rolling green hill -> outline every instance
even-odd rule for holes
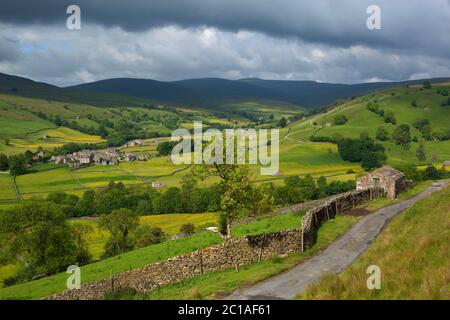
[[[450,106],[442,106],[441,104],[449,99],[437,91],[445,90],[450,91],[450,82],[439,84],[434,84],[431,89],[423,89],[420,85],[385,90],[345,102],[324,113],[321,113],[291,125],[289,138],[299,141],[308,141],[313,137],[325,137],[332,138],[338,135],[350,138],[358,138],[362,132],[367,132],[373,138],[375,138],[378,127],[383,126],[391,137],[394,130],[398,125],[407,124],[411,127],[411,136],[416,137],[418,141],[423,140],[421,132],[413,127],[416,119],[427,119],[433,132],[448,132],[450,128]],[[392,138],[387,141],[383,143],[386,148],[389,164],[396,164],[418,163],[416,156],[416,150],[419,142],[412,142],[410,150],[405,150],[393,143]],[[426,164],[430,162],[433,156],[440,162],[450,159],[450,141],[439,141],[433,139],[424,143],[427,156]],[[395,115],[397,124],[386,123],[384,118],[368,109],[370,105],[376,105],[386,113],[391,112]],[[348,120],[345,124],[335,125],[336,116],[345,116]]]

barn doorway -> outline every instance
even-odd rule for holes
[[[373,178],[373,186],[376,187],[380,187],[380,178]]]

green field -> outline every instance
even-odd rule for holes
[[[395,112],[398,124],[407,123],[411,125],[418,118],[426,118],[430,120],[433,130],[446,130],[450,121],[450,108],[440,106],[443,97],[436,93],[436,89],[422,90],[418,87],[397,88],[367,95],[344,103],[331,110],[291,124],[280,131],[280,176],[261,176],[259,166],[252,166],[253,181],[258,184],[269,181],[282,185],[284,177],[291,175],[303,175],[310,174],[315,178],[326,176],[329,181],[353,179],[363,171],[359,164],[343,161],[340,157],[335,144],[311,142],[309,140],[312,135],[326,136],[330,137],[337,133],[350,137],[357,137],[366,130],[373,137],[378,126],[383,125],[392,133],[394,126],[390,124],[385,124],[382,117],[366,109],[367,103],[376,101],[382,109]],[[154,181],[163,182],[167,187],[178,186],[183,176],[190,172],[187,165],[176,165],[170,162],[168,157],[155,157],[157,143],[168,138],[147,139],[149,146],[122,148],[123,151],[152,156],[148,161],[123,163],[118,166],[94,166],[70,172],[62,169],[44,173],[31,173],[18,178],[18,185],[21,196],[25,199],[35,196],[43,196],[53,191],[65,191],[77,193],[84,188],[100,188],[105,186],[111,181],[122,182],[128,185],[150,183]],[[37,148],[38,143],[59,145],[63,141],[82,138],[95,144],[97,137],[79,135],[71,129],[46,129],[32,134],[29,143],[21,146],[13,139],[9,148]],[[388,157],[388,164],[394,165],[405,164],[423,165],[417,161],[415,153],[418,143],[412,143],[411,149],[407,151],[388,141],[384,143]],[[91,111],[94,107],[74,104],[69,105],[69,110],[63,108],[62,103],[22,99],[27,102],[32,101],[49,112],[55,112],[56,107],[65,109],[61,113],[73,118],[75,114]],[[441,162],[450,159],[450,142],[425,141],[425,147],[428,163],[433,155]],[[132,113],[129,109],[119,110],[94,108],[94,115],[109,115],[114,119],[130,117]],[[347,124],[326,128],[325,123],[333,123],[335,115],[345,115],[348,119]],[[274,111],[286,108],[286,113],[299,111],[289,106],[262,106],[258,104],[250,108],[260,108]],[[8,112],[17,117],[23,112],[22,117],[36,117],[26,112],[33,107],[13,108]],[[149,110],[137,108],[139,114],[149,112],[154,116],[172,116],[171,112],[163,110]],[[0,199],[8,199],[11,195],[11,184],[7,183],[0,186]],[[206,120],[227,123],[228,119],[211,118],[205,117],[204,113],[191,111],[192,115]],[[4,102],[14,98],[16,107],[22,98],[5,96],[0,96]],[[201,186],[208,186],[215,182],[213,178],[201,182]],[[233,105],[234,110],[243,110],[244,105]],[[36,121],[36,128],[49,125]],[[417,129],[412,129],[412,136],[419,136]],[[418,107],[411,107],[412,100],[417,102]],[[41,140],[43,135],[47,135],[47,140]],[[450,88],[447,83],[441,86]],[[26,120],[34,125],[35,121]]]
[[[310,286],[305,293],[298,298],[305,299],[388,299],[414,300],[421,299],[450,299],[450,286],[449,282],[450,272],[450,219],[450,187],[447,188],[419,202],[404,213],[396,217],[378,237],[368,250],[353,264],[341,274],[324,276],[320,281]],[[368,290],[366,285],[367,275],[366,270],[368,266],[376,264],[381,270],[381,290]]]
[[[166,214],[146,216],[140,216],[140,223],[143,224],[155,227],[160,227],[165,232],[170,235],[172,235],[180,233],[180,228],[183,224],[192,223],[200,231],[207,227],[216,225],[217,221],[217,215],[214,213],[200,213],[196,214]],[[104,251],[104,246],[109,237],[108,232],[99,230],[97,226],[97,218],[79,218],[69,220],[71,224],[80,224],[89,226],[92,230],[87,237],[87,243],[89,252],[90,252],[95,260],[99,259]]]
[[[371,137],[375,137],[376,131],[379,126],[384,126],[391,135],[396,125],[384,123],[384,119],[366,108],[367,103],[371,102],[376,103],[386,112],[390,111],[394,113],[398,124],[409,124],[411,128],[411,135],[420,138],[421,134],[417,129],[413,128],[413,124],[416,119],[428,119],[434,131],[443,131],[449,129],[450,117],[450,108],[441,106],[441,102],[447,98],[436,93],[436,89],[422,90],[418,87],[409,88],[397,88],[371,94],[345,103],[323,114],[319,114],[307,119],[293,124],[289,135],[290,139],[305,142],[313,135],[331,137],[336,134],[340,134],[345,137],[356,138],[363,132],[368,132]],[[411,150],[405,150],[390,141],[383,143],[386,148],[389,164],[397,164],[418,163],[415,153],[419,143],[411,143]],[[450,141],[439,142],[435,141],[424,141],[428,162],[434,154],[440,162],[450,159]],[[334,125],[334,118],[338,115],[347,116],[348,122],[343,125]],[[450,83],[439,86],[450,90]],[[412,101],[416,101],[417,107],[411,105]],[[326,127],[327,123],[331,123],[331,127]]]
[[[208,232],[201,232],[189,237],[170,241],[138,249],[110,258],[81,267],[82,283],[98,280],[109,277],[110,273],[115,274],[136,268],[172,257],[186,252],[190,252],[215,244],[222,242],[222,240],[217,234]],[[67,273],[61,273],[56,275],[41,279],[1,289],[0,290],[0,299],[37,299],[65,289]],[[298,228],[300,220],[299,215],[292,214],[295,219],[289,218],[287,224],[285,215],[281,215],[264,219],[271,219],[272,222],[284,228]],[[247,223],[250,233],[254,233],[257,229],[264,233],[267,230],[262,220]],[[207,225],[213,222],[209,213],[199,217],[199,225]],[[183,219],[181,218],[177,226],[171,222],[166,222],[175,230]],[[152,217],[147,217],[144,223],[157,223],[156,221],[152,221]],[[241,229],[238,233],[244,237],[247,233]],[[89,224],[92,222],[84,219],[85,223]],[[236,228],[242,228],[239,224]],[[280,218],[280,222],[276,221]]]
[[[8,174],[6,174],[0,173],[0,200],[16,199],[16,193],[13,186],[13,177]]]

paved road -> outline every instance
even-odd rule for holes
[[[411,207],[416,202],[443,188],[447,181],[441,181],[434,184],[421,193],[411,198],[383,208],[365,217],[356,224],[344,235],[322,252],[316,255],[310,259],[283,273],[266,280],[249,288],[238,290],[226,298],[230,300],[283,299],[290,299],[303,292],[307,285],[317,280],[323,275],[327,273],[338,273],[342,271],[367,249],[375,237],[379,234],[382,229],[389,221],[393,217]]]

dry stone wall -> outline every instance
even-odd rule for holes
[[[306,250],[316,243],[317,237],[317,233],[321,225],[327,221],[334,218],[338,214],[351,210],[361,204],[372,200],[378,198],[387,196],[383,188],[377,188],[376,187],[358,190],[355,190],[337,195],[329,198],[324,202],[318,206],[308,211],[302,219],[301,235],[302,241],[302,251]]]
[[[102,299],[106,293],[122,289],[133,289],[139,292],[145,292],[170,283],[177,283],[184,279],[210,272],[219,271],[244,265],[276,256],[283,256],[293,252],[302,252],[314,245],[317,239],[317,232],[321,225],[341,213],[348,211],[365,202],[381,197],[385,197],[385,191],[381,188],[370,188],[361,190],[356,190],[327,198],[323,200],[315,207],[307,212],[301,221],[301,228],[278,232],[246,237],[226,239],[223,243],[185,254],[163,261],[116,275],[111,278],[82,285],[80,289],[67,290],[54,295],[48,298],[58,300],[91,300]]]
[[[192,253],[184,254],[171,259],[119,274],[108,279],[82,285],[80,289],[67,290],[52,296],[47,299],[66,300],[91,300],[102,299],[106,293],[121,289],[130,288],[140,292],[145,292],[166,284],[175,283],[187,278],[205,273],[223,270],[237,267],[276,256],[283,256],[293,252],[301,252],[301,234],[299,230],[289,230],[280,232],[240,238],[225,239],[224,243],[199,250]]]

